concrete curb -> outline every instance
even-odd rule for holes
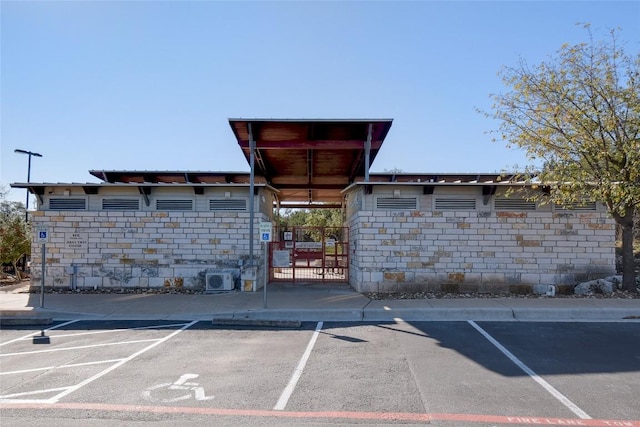
[[[392,321],[397,318],[407,321],[456,321],[479,320],[514,320],[514,315],[512,309],[506,307],[502,308],[467,307],[465,308],[427,308],[419,309],[409,308],[387,309],[365,309],[363,313],[363,321]]]
[[[518,320],[535,321],[571,320],[592,321],[602,321],[607,320],[611,321],[630,320],[636,319],[640,317],[640,310],[629,308],[621,308],[617,307],[603,308],[586,307],[582,308],[567,308],[563,309],[547,308],[533,308],[513,309],[514,318]]]
[[[240,319],[263,320],[278,320],[313,321],[346,321],[355,322],[362,321],[363,309],[268,309],[235,311],[230,318],[238,320]],[[215,317],[222,318],[220,315]]]
[[[52,316],[42,313],[35,312],[32,310],[2,310],[0,313],[0,326],[31,326],[48,325],[54,322]]]
[[[398,319],[406,321],[466,321],[470,320],[487,321],[622,321],[635,322],[640,321],[640,308],[632,307],[520,307],[470,307],[413,307],[390,308],[386,307],[344,308],[315,308],[311,309],[271,308],[184,313],[174,312],[135,314],[118,311],[107,313],[85,313],[42,309],[26,310],[0,310],[0,326],[29,325],[48,325],[54,321],[85,320],[131,320],[196,321],[247,322],[247,326],[257,326],[256,322],[261,322],[266,326],[270,326],[267,322],[281,322],[285,321],[300,322],[306,321],[313,322],[323,321],[328,322],[392,322]]]
[[[212,324],[216,326],[228,326],[251,327],[263,327],[286,328],[300,328],[302,323],[301,321],[289,320],[268,320],[246,319],[234,319],[236,318],[219,319],[213,318]]]

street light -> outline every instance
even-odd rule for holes
[[[32,156],[38,157],[42,157],[42,155],[38,153],[20,149],[15,149],[14,152],[28,155],[28,168],[27,183],[31,182],[30,181],[31,159]],[[25,211],[25,222],[28,222],[29,195],[29,189],[27,188],[26,204]]]

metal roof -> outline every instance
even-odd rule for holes
[[[224,184],[249,183],[249,173],[236,171],[152,171],[118,170],[90,170],[89,173],[105,182],[112,183],[144,183],[209,184]],[[267,182],[261,177],[256,177],[255,183],[263,183]]]
[[[250,158],[250,140],[252,136],[255,143],[254,183],[272,189],[281,205],[301,207],[339,207],[342,203],[345,190],[356,185],[394,184],[435,186],[440,185],[523,185],[523,182],[515,182],[514,177],[498,173],[408,173],[398,172],[372,173],[368,172],[392,125],[392,119],[243,119],[229,119],[230,127],[248,163]],[[145,187],[172,185],[181,186],[191,186],[200,194],[202,187],[225,185],[247,185],[250,181],[250,172],[238,171],[165,171],[89,170],[90,174],[99,179],[103,183],[46,184],[24,183],[10,184],[13,188],[28,188],[32,193],[41,194],[46,186],[74,185],[84,187],[86,192],[94,194],[100,186],[134,185]],[[368,165],[366,145],[369,140]]]
[[[369,190],[372,186],[383,185],[422,186],[426,194],[430,194],[436,186],[482,186],[484,191],[494,191],[497,186],[523,186],[534,185],[534,183],[518,180],[515,176],[496,173],[371,173],[367,182],[363,177],[356,177],[355,181],[347,185],[336,186],[340,200],[335,202],[329,200],[311,205],[303,198],[308,195],[303,188],[297,193],[290,188],[282,190],[267,183],[264,177],[256,177],[254,185],[272,190],[280,200],[282,207],[340,207],[343,195],[357,186],[364,186]],[[144,188],[163,187],[192,187],[195,194],[202,194],[202,188],[223,187],[249,187],[250,174],[246,172],[144,171],[94,171],[90,174],[103,180],[101,183],[12,183],[11,188],[24,188],[41,197],[47,187],[82,187],[86,194],[98,194],[101,187],[138,187],[142,193]],[[332,189],[323,189],[325,194],[337,191]],[[288,192],[288,198],[283,200],[282,192]],[[301,195],[298,200],[296,194]]]

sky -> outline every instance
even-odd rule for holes
[[[0,186],[9,191],[8,200],[25,201],[25,189],[9,190],[9,183],[27,182],[28,156],[14,152],[15,148],[41,153],[42,158],[32,158],[31,182],[100,182],[88,170],[249,171],[249,166],[237,144],[228,122],[229,118],[350,119],[393,118],[391,129],[370,170],[381,173],[392,169],[420,173],[496,172],[521,169],[529,163],[523,151],[493,141],[489,131],[498,129],[499,123],[476,112],[491,109],[490,94],[507,91],[498,74],[503,66],[515,66],[521,58],[534,65],[549,59],[562,45],[588,41],[589,36],[580,23],[590,23],[594,38],[604,38],[616,27],[628,53],[640,52],[640,1],[316,1],[45,1],[0,1]]]

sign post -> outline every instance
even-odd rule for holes
[[[268,271],[268,242],[272,242],[272,231],[273,227],[271,222],[261,222],[259,226],[260,234],[260,240],[265,244],[263,245],[264,251],[264,276],[263,299],[263,307],[267,309],[267,293]]]
[[[41,245],[42,252],[41,253],[41,258],[42,268],[41,279],[40,302],[40,308],[44,308],[45,279],[46,275],[46,244],[48,241],[49,236],[47,227],[42,226],[37,228],[37,240]]]

